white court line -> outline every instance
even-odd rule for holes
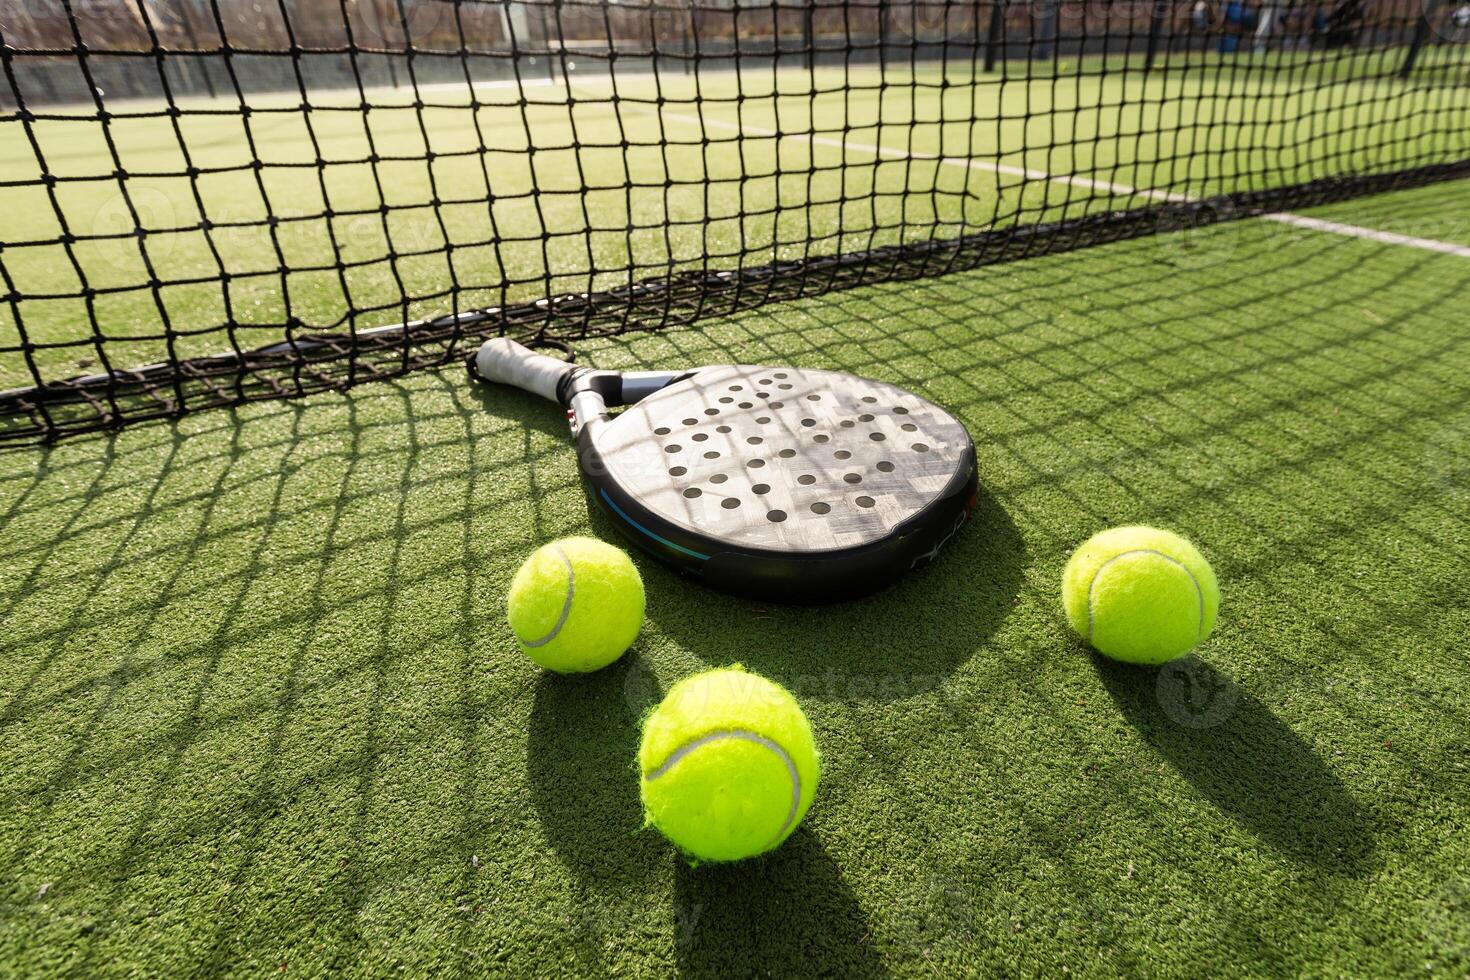
[[[1187,201],[1188,197],[1160,191],[1145,191],[1121,184],[1068,175],[1056,175],[1046,171],[987,162],[970,158],[960,158],[898,149],[800,133],[782,133],[762,127],[749,126],[679,113],[664,112],[657,115],[675,120],[762,136],[791,138],[814,144],[864,152],[882,157],[933,160],[945,165],[1026,178],[1030,180],[1065,183],[1124,196],[1133,195],[1162,200]]]
[[[1431,239],[1427,239],[1288,213],[1271,213],[1259,216],[1263,219],[1309,229],[1315,231],[1365,239],[1382,243],[1417,248],[1430,251],[1470,258],[1470,247]]]
[[[1123,184],[1067,175],[1054,175],[1047,172],[972,159],[940,156],[799,133],[779,133],[773,130],[684,114],[651,111],[664,118],[763,136],[798,139],[814,144],[869,153],[879,157],[936,160],[942,164],[1042,181],[1060,182],[1123,196],[1134,195],[1152,199],[1183,203],[1191,202],[1189,196],[1160,191],[1138,189]],[[1262,219],[1326,233],[1470,258],[1470,247],[1282,212],[1260,215]]]

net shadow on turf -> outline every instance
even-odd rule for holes
[[[1138,327],[1109,333],[1048,330],[1042,294],[1067,283],[1066,260],[1049,260],[1057,278],[1041,277],[1034,320],[1026,313],[1027,290],[1005,299],[977,292],[972,309],[946,311],[972,325],[998,313],[1018,313],[1014,324],[984,336],[988,348],[1010,348],[1000,358],[967,358],[968,345],[916,347],[913,338],[930,338],[910,311],[955,298],[941,287],[927,303],[922,286],[832,315],[824,331],[803,316],[801,331],[782,336],[754,327],[748,340],[773,347],[771,361],[837,361],[879,377],[896,377],[944,403],[969,406],[968,422],[981,407],[992,408],[991,451],[1022,462],[1037,442],[1074,441],[1079,430],[1117,451],[1041,472],[1000,494],[1000,506],[1021,516],[1028,496],[1067,493],[1089,528],[1170,512],[1174,526],[1190,511],[1238,524],[1256,560],[1225,553],[1215,560],[1225,580],[1271,575],[1281,565],[1311,568],[1317,561],[1304,534],[1283,534],[1230,498],[1253,484],[1305,479],[1310,500],[1330,499],[1341,492],[1332,480],[1342,453],[1405,427],[1422,427],[1467,394],[1463,383],[1448,379],[1431,407],[1399,412],[1393,388],[1411,384],[1465,344],[1453,331],[1435,340],[1399,339],[1395,322],[1369,316],[1351,330],[1337,325],[1342,316],[1380,298],[1395,275],[1375,267],[1383,253],[1333,238],[1294,239],[1291,268],[1283,269],[1274,249],[1255,251],[1250,240],[1229,249],[1229,268],[1171,270],[1158,252],[1115,250],[1105,273],[1085,286],[1101,320],[1111,305],[1143,320]],[[1372,851],[1371,835],[1328,767],[1257,701],[1251,699],[1252,728],[1268,732],[1258,766],[1302,768],[1314,795],[1342,805],[1339,834],[1320,847],[1295,847],[1308,828],[1254,812],[1264,801],[1249,794],[1232,796],[1207,771],[1213,763],[1228,773],[1235,757],[1183,748],[1186,775],[1273,846],[1347,873],[1361,873]],[[1405,609],[1364,588],[1350,587],[1356,622],[1346,628],[1321,609],[1280,594],[1293,619],[1324,632],[1332,665],[1290,665],[1301,674],[1289,683],[1329,697],[1333,673],[1352,661],[1374,662],[1374,645],[1354,633],[1414,628],[1435,606]],[[1403,524],[1397,505],[1371,497],[1353,500],[1354,516],[1303,514],[1304,529],[1326,518],[1334,536],[1350,544],[1367,527]],[[1449,319],[1470,277],[1462,264],[1428,259],[1441,278],[1414,297],[1412,315],[1432,318],[1440,307]],[[1250,324],[1250,304],[1283,292],[1296,296],[1302,321],[1323,323],[1282,344],[1280,320]],[[1021,658],[989,670],[1000,692],[1011,692],[1044,663]],[[1448,720],[1451,706],[1431,691],[1406,690],[1414,711]],[[1311,424],[1298,399],[1318,397],[1352,426]],[[1404,524],[1400,531],[1429,552],[1464,551],[1461,544]],[[1367,469],[1401,492],[1410,492],[1417,474],[1371,461]],[[878,342],[858,343],[841,336],[847,316],[883,326]],[[1272,418],[1296,419],[1285,449],[1252,433]],[[1189,328],[1196,317],[1216,326],[1222,314],[1241,310],[1242,328],[1208,335]],[[963,696],[942,690],[962,717],[976,717],[968,698],[990,701],[1007,695],[968,689]],[[1201,351],[1196,374],[1151,369],[1194,348]],[[1199,387],[1223,394],[1221,406],[1247,400],[1255,408],[1200,411]],[[710,342],[701,337],[683,345],[678,357],[707,361]],[[1101,400],[1080,383],[1110,378],[1114,396]],[[1059,563],[1076,540],[1059,536],[1052,545]],[[1134,421],[1121,435],[1103,422],[1127,414]],[[1113,488],[1114,505],[1099,508],[1097,485]],[[1261,381],[1295,376],[1291,386],[1272,392]],[[1442,519],[1454,519],[1449,507],[1430,501],[1428,510]],[[1210,362],[1228,345],[1238,365]],[[1139,285],[1158,276],[1161,287],[1140,298]],[[1365,387],[1383,392],[1377,405],[1357,395]],[[1069,369],[1029,370],[1059,358]],[[1176,285],[1189,284],[1187,302],[1180,301]],[[1273,494],[1270,509],[1291,505]],[[1159,411],[1191,402],[1191,411]],[[1442,578],[1428,593],[1454,585]]]
[[[915,730],[884,728],[885,702],[858,694],[814,699],[814,715],[842,725],[901,820],[923,828],[927,813],[902,801],[959,787],[921,785],[904,750],[928,723],[966,730],[969,750],[953,764],[1005,789],[1004,812],[1020,829],[984,852],[958,853],[936,838],[912,844],[940,873],[990,902],[991,860],[1062,862],[1090,846],[1085,828],[1156,821],[1163,801],[1185,813],[1226,812],[1245,841],[1321,871],[1332,840],[1302,835],[1287,813],[1252,815],[1261,787],[1231,788],[1232,767],[1285,761],[1309,774],[1308,814],[1335,797],[1329,779],[1347,780],[1338,825],[1376,835],[1370,800],[1325,747],[1346,731],[1348,752],[1397,729],[1456,730],[1462,712],[1444,664],[1411,678],[1392,652],[1453,610],[1459,574],[1434,556],[1466,560],[1460,512],[1425,480],[1420,437],[1470,398],[1452,367],[1466,345],[1457,324],[1470,273],[1462,263],[1318,235],[1269,240],[1239,224],[1184,251],[1155,240],[956,278],[773,307],[695,332],[671,332],[588,353],[598,361],[654,366],[739,360],[835,366],[906,385],[953,408],[976,432],[991,492],[1025,546],[1012,615],[1053,608],[1052,585],[1070,548],[1094,527],[1143,517],[1201,536],[1227,587],[1221,633],[1201,658],[1253,699],[1220,728],[1270,750],[1256,757],[1174,722],[1141,688],[1122,694],[1143,721],[1112,755],[1095,756],[1092,736],[1120,711],[1111,697],[1080,706],[1052,681],[1079,668],[1059,614],[1026,619],[1029,636],[1004,619],[938,687],[907,699]],[[59,493],[63,519],[37,533],[8,536],[3,557],[22,571],[0,592],[0,609],[24,628],[5,642],[25,655],[0,719],[9,737],[61,724],[77,741],[18,787],[39,794],[22,848],[66,818],[67,800],[95,798],[107,783],[186,795],[221,734],[260,731],[264,754],[245,763],[237,813],[196,813],[165,822],[157,804],[137,814],[120,850],[84,854],[74,868],[116,885],[97,894],[107,916],[128,910],[128,882],[149,871],[151,852],[243,831],[221,874],[243,888],[290,863],[276,848],[290,806],[344,808],[346,840],[372,844],[395,754],[449,730],[456,797],[421,838],[364,858],[322,902],[330,908],[381,908],[396,881],[422,878],[428,896],[476,886],[468,863],[496,817],[582,770],[550,760],[544,784],[505,787],[483,769],[476,746],[491,738],[527,739],[512,706],[523,698],[550,721],[569,721],[514,684],[507,702],[491,701],[483,665],[484,609],[532,542],[495,536],[521,516],[544,538],[588,527],[575,464],[555,408],[529,399],[487,400],[452,370],[308,404],[256,406],[39,452],[36,469],[5,481],[10,527],[40,498]],[[1055,729],[1066,760],[1098,777],[1076,782],[1068,769],[1043,807],[1007,759],[995,718],[1022,712]],[[330,745],[311,740],[308,720],[334,711],[343,684],[362,689],[386,719],[406,671],[449,679],[428,698],[434,716],[421,728],[355,714]],[[656,616],[655,625],[695,656],[727,652],[771,624],[746,604],[695,592],[708,621]],[[1436,791],[1463,802],[1465,790],[1451,783],[1456,743],[1395,744],[1384,794]],[[594,859],[602,831],[577,839],[579,814],[564,810],[545,825],[593,894],[607,883]],[[987,600],[996,591],[980,538],[920,575],[963,577]],[[337,627],[387,628],[367,656],[323,666],[317,658]],[[400,566],[436,528],[463,542],[395,581],[364,576],[364,569]],[[110,737],[138,702],[195,705],[120,745]],[[238,648],[279,665],[285,688],[245,689],[227,667]],[[63,569],[98,586],[43,620],[29,613]],[[1245,671],[1216,657],[1235,633],[1280,654]],[[214,924],[219,958],[261,925],[230,909]],[[623,813],[632,794],[609,774],[587,803]],[[148,638],[188,616],[200,620],[181,642],[158,647]],[[290,544],[303,525],[336,528],[317,551]],[[1416,588],[1394,595],[1374,575],[1414,568]],[[895,623],[909,614],[913,592],[875,597]],[[779,678],[792,662],[772,643],[761,668]],[[1363,580],[1332,568],[1369,553]],[[1070,880],[1079,899],[1102,885],[1080,871]],[[1338,870],[1360,876],[1376,857],[1361,852]],[[436,611],[442,620],[425,636],[403,629]],[[626,742],[634,730],[609,717],[595,722]],[[1258,610],[1258,623],[1231,619],[1231,602]],[[340,783],[339,797],[314,801],[312,788]],[[616,859],[613,881],[644,872]],[[696,587],[669,579],[661,587],[673,596]]]
[[[13,734],[54,720],[76,736],[72,749],[53,759],[30,814],[36,836],[62,819],[52,811],[75,793],[126,792],[141,782],[153,790],[115,846],[83,858],[94,871],[122,882],[146,873],[157,851],[227,834],[235,843],[219,871],[225,881],[244,887],[281,859],[270,826],[291,803],[328,787],[347,787],[340,799],[355,837],[369,837],[376,774],[393,765],[383,739],[405,746],[422,735],[384,732],[378,719],[391,713],[381,700],[413,653],[399,645],[408,603],[422,607],[424,582],[393,581],[400,559],[427,528],[406,518],[405,497],[443,496],[460,508],[464,553],[418,568],[433,583],[447,571],[466,572],[452,625],[439,636],[463,652],[450,675],[463,698],[470,698],[484,640],[474,567],[502,552],[512,561],[517,545],[473,536],[475,512],[490,521],[509,503],[496,474],[528,466],[537,455],[476,461],[465,457],[466,419],[480,411],[457,385],[449,390],[451,411],[431,417],[411,411],[406,394],[388,387],[364,404],[379,403],[376,420],[349,408],[330,430],[314,429],[310,412],[273,413],[258,424],[220,417],[226,428],[164,432],[140,475],[106,446],[84,467],[95,479],[76,497],[73,518],[33,559],[33,574],[5,597],[10,611],[32,594],[46,565],[75,560],[79,540],[115,531],[114,549],[91,555],[75,568],[106,586],[55,621],[29,620],[28,649],[52,651],[30,661],[29,680],[11,690],[0,723]],[[437,847],[452,851],[457,876],[477,833],[475,768],[463,766],[462,800],[447,828],[431,828],[402,871],[418,874]],[[239,785],[225,810],[165,816],[160,807],[178,788],[199,781],[201,758],[238,773]],[[324,664],[320,655],[332,631],[380,598],[382,641],[368,658]],[[401,875],[369,854],[354,857],[323,902],[368,903]],[[299,740],[345,690],[366,690],[370,710],[347,722],[353,732],[340,744],[305,748]],[[105,732],[139,702],[156,696],[179,711],[142,737],[106,748]],[[253,485],[266,491],[247,522],[219,527],[191,508],[202,498],[224,506]],[[243,650],[279,665],[280,677],[265,689],[239,690],[231,680]],[[338,594],[329,584],[334,566],[382,560],[386,578]],[[231,733],[260,733],[260,754],[242,766],[208,748]],[[112,585],[160,566],[174,569],[135,604],[118,603]],[[272,536],[298,532],[303,521],[322,525],[320,553],[279,552]],[[150,637],[178,618],[179,607],[203,613],[187,644],[162,647]],[[309,509],[295,507],[292,486],[314,479],[336,480],[344,491]],[[212,952],[217,961],[238,956],[234,928],[248,926],[244,911],[222,916]],[[443,719],[471,747],[478,736],[474,701],[464,700]],[[218,561],[220,572],[203,591],[175,587],[185,569]],[[96,922],[127,914],[129,890],[97,895]],[[90,638],[111,636],[138,643],[133,651],[93,647],[79,671],[74,659]],[[455,467],[424,473],[420,462],[452,444]],[[203,469],[216,475],[182,498],[173,487]],[[377,490],[359,480],[387,466],[388,483]],[[153,533],[182,519],[191,520],[181,536]],[[555,473],[538,487],[555,500]]]

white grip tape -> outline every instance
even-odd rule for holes
[[[553,401],[557,400],[558,384],[576,367],[564,361],[536,353],[507,337],[488,340],[476,355],[476,368],[481,377],[488,381],[513,386]]]

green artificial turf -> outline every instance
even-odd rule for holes
[[[546,675],[517,652],[504,620],[503,595],[521,558],[559,535],[616,532],[586,510],[559,408],[516,392],[469,387],[459,369],[0,455],[0,973],[15,975],[325,974],[804,975],[1464,975],[1470,968],[1470,684],[1463,647],[1470,630],[1470,261],[1251,221],[928,280],[879,286],[581,348],[586,363],[644,368],[738,361],[846,369],[910,387],[956,412],[976,436],[983,491],[976,515],[933,564],[869,600],[814,609],[756,604],[709,592],[638,555],[649,593],[647,627],[623,662],[585,679]],[[807,709],[824,757],[824,777],[806,823],[777,853],[739,866],[691,868],[641,821],[634,756],[640,716],[680,677],[736,661],[789,685]],[[1187,534],[1213,562],[1225,595],[1218,628],[1193,661],[1161,672],[1103,664],[1069,634],[1056,593],[1069,550],[1100,527],[1152,522]]]

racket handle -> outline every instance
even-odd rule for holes
[[[508,338],[501,337],[489,340],[481,348],[474,360],[476,372],[486,381],[513,386],[553,401],[559,401],[559,389],[563,380],[579,369],[574,365],[549,356],[539,354]]]

